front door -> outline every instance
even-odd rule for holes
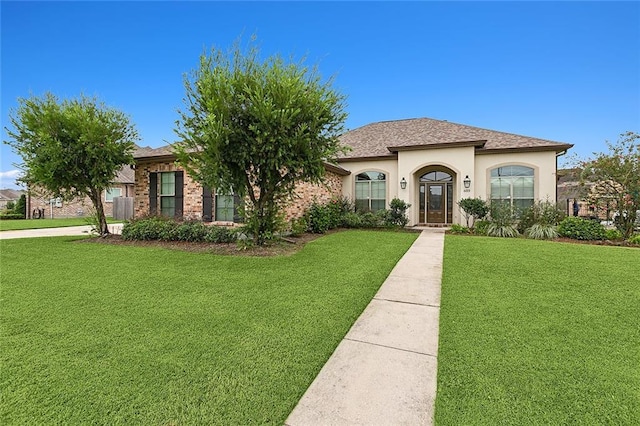
[[[445,223],[445,202],[444,194],[445,184],[427,184],[427,189],[426,193],[427,197],[427,223]]]
[[[452,223],[453,199],[453,184],[448,182],[438,183],[426,183],[422,182],[419,186],[419,223]]]

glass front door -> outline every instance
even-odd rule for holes
[[[419,222],[424,223],[452,223],[453,199],[453,183],[420,183],[419,190]]]

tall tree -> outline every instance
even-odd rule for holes
[[[13,128],[6,128],[8,134],[13,140],[5,141],[24,161],[20,166],[24,171],[23,181],[33,188],[38,188],[49,195],[66,200],[87,196],[91,201],[95,210],[99,234],[104,236],[109,233],[106,221],[101,193],[110,186],[122,165],[133,164],[134,143],[139,139],[136,130],[126,115],[99,102],[94,98],[84,97],[60,101],[50,92],[41,97],[19,98],[17,109],[10,111],[10,121]]]
[[[213,49],[210,55],[204,54],[200,57],[200,67],[185,77],[186,109],[180,112],[175,132],[182,139],[174,146],[178,161],[195,180],[205,186],[226,194],[233,193],[247,199],[244,211],[245,223],[257,244],[262,245],[277,231],[279,210],[282,202],[293,195],[296,183],[304,181],[322,183],[325,171],[324,162],[333,160],[342,149],[338,141],[346,119],[344,108],[345,97],[332,88],[332,80],[322,81],[316,67],[306,67],[303,60],[299,62],[287,61],[276,55],[260,61],[258,48],[252,43],[244,51],[237,42],[229,52]]]
[[[640,143],[640,134],[630,131],[621,134],[617,143],[606,142],[610,153],[594,153],[594,158],[585,161],[581,164],[582,170],[582,180],[592,182],[593,186],[588,196],[592,203],[600,207],[606,206],[615,210],[615,221],[618,228],[623,234],[626,239],[633,234],[637,218],[637,213],[640,209]]]

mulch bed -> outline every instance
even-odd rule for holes
[[[191,252],[241,256],[256,256],[260,257],[273,256],[290,255],[300,250],[305,244],[322,236],[322,234],[316,234],[308,233],[295,237],[289,237],[262,247],[250,245],[245,246],[234,243],[201,243],[178,241],[129,241],[125,240],[119,235],[110,235],[106,237],[98,237],[78,240],[77,243],[101,244],[161,248]],[[332,233],[338,231],[330,231],[326,234]]]

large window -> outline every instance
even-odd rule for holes
[[[491,170],[491,202],[498,202],[507,203],[517,210],[523,210],[534,204],[534,169],[523,166],[517,166],[516,165],[499,167]]]
[[[356,176],[355,189],[355,201],[357,210],[365,212],[369,211],[374,212],[386,208],[386,174],[379,172],[370,171],[361,173]]]
[[[110,188],[105,191],[105,201],[108,202],[113,202],[113,198],[122,196],[121,195],[121,188]]]
[[[234,195],[218,195],[218,193],[215,197],[215,221],[222,221],[233,222],[235,214]]]
[[[164,172],[160,174],[160,211],[163,216],[171,217],[175,217],[175,187],[176,185],[174,172]]]

